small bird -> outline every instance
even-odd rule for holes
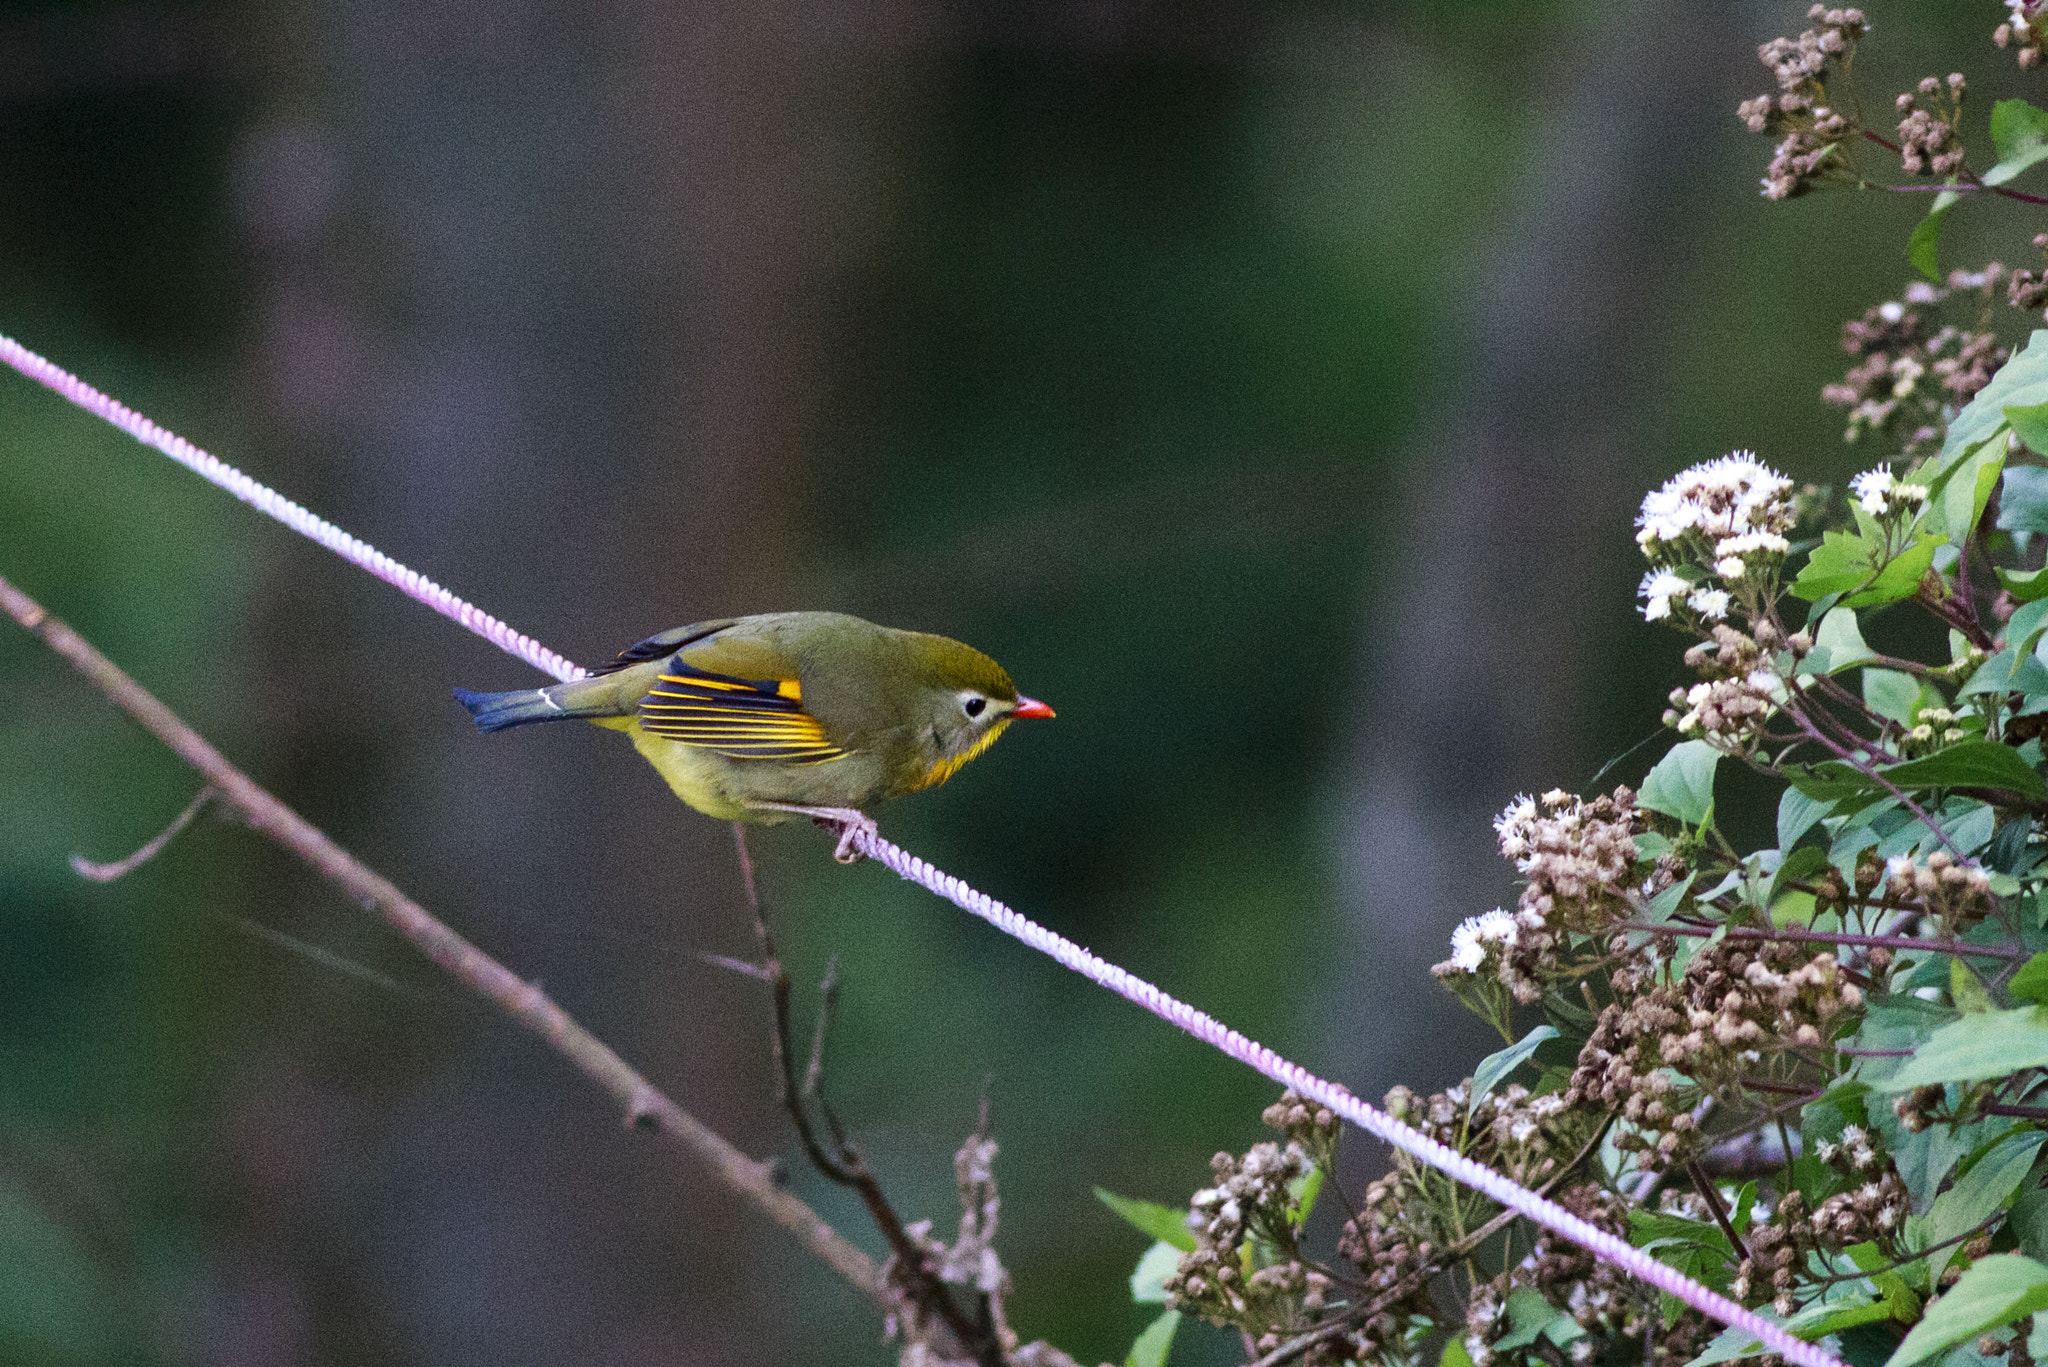
[[[883,627],[852,616],[825,612],[786,612],[704,621],[648,637],[583,679],[538,689],[491,693],[453,690],[481,732],[538,722],[581,719],[624,732],[685,803],[713,818],[771,824],[802,814],[840,831],[835,858],[852,863],[854,834],[877,829],[862,809],[882,800],[936,786],[989,747],[1013,720],[1054,717],[1050,706],[1018,693],[1007,671],[983,653],[947,637]]]

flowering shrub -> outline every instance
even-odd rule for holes
[[[1643,498],[1635,538],[1648,566],[1636,592],[1644,618],[1682,633],[1695,682],[1672,693],[1665,721],[1677,740],[1635,789],[1513,797],[1494,827],[1524,886],[1515,906],[1476,914],[1458,927],[1436,977],[1502,1035],[1504,1047],[1441,1095],[1388,1094],[1389,1112],[1861,1367],[2031,1365],[2047,1353],[2048,1166],[2048,567],[2048,334],[2014,325],[2048,303],[2048,267],[1936,271],[1943,222],[1975,198],[2048,204],[2011,184],[2048,155],[2048,111],[2014,98],[1991,113],[1996,163],[1977,172],[1962,137],[1965,79],[1929,77],[1895,99],[1896,127],[1866,127],[1851,80],[1865,13],[1813,6],[1806,31],[1759,49],[1776,88],[1739,106],[1746,125],[1777,140],[1762,192],[1775,200],[1826,187],[1934,190],[1908,255],[1927,277],[1843,325],[1849,370],[1820,397],[1848,412],[1845,438],[1876,458],[1842,493],[1801,484],[1747,450],[1692,465]],[[1337,1123],[1290,1093],[1265,1114],[1285,1138],[1214,1158],[1212,1181],[1181,1211],[1104,1196],[1159,1241],[1133,1278],[1136,1294],[1167,1307],[1131,1352],[1134,1365],[1164,1362],[1182,1312],[1231,1328],[1259,1364],[1712,1364],[1762,1355],[1753,1338],[1718,1326],[1406,1157],[1351,1199],[1333,1249],[1313,1249],[1303,1227],[1333,1168]],[[1722,764],[1746,765],[1776,785],[1775,843],[1742,851],[1717,817],[1715,777]],[[2026,71],[2041,65],[2044,2],[2009,0],[1993,39]],[[1904,179],[1876,186],[1883,159]]]

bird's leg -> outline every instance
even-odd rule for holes
[[[769,802],[757,802],[750,805],[757,809],[780,811],[809,816],[819,825],[839,829],[839,840],[833,856],[838,863],[847,864],[857,863],[862,855],[852,846],[856,835],[862,832],[872,837],[879,835],[877,824],[862,812],[852,808],[810,806]]]

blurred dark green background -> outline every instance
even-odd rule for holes
[[[1633,620],[1631,512],[1647,484],[1738,445],[1812,480],[1856,469],[1816,391],[1842,368],[1836,325],[1899,287],[1916,198],[1824,196],[1772,207],[1753,193],[1769,150],[1731,112],[1767,80],[1752,54],[1804,5],[1599,3],[1220,4],[442,0],[0,5],[0,328],[582,662],[699,617],[803,605],[965,637],[1058,707],[949,785],[880,814],[900,842],[1363,1093],[1455,1080],[1488,1046],[1426,976],[1454,922],[1513,895],[1486,821],[1519,788],[1573,787],[1654,728],[1679,647]],[[125,854],[185,805],[193,777],[12,626],[0,645],[0,1362],[46,1364],[889,1363],[874,1314],[780,1233],[617,1118],[565,1065],[464,997],[326,886],[240,828],[208,817],[149,868],[107,888],[74,880],[65,856]],[[71,621],[277,793],[579,1015],[696,1112],[754,1152],[795,1154],[771,1100],[757,987],[700,961],[749,948],[726,831],[678,806],[615,736],[566,727],[479,738],[446,690],[522,686],[523,667],[13,376],[0,376],[0,571]],[[757,842],[785,949],[811,982],[836,953],[846,984],[831,1090],[905,1213],[954,1223],[950,1158],[986,1086],[999,1138],[1014,1322],[1089,1362],[1120,1357],[1145,1319],[1123,1282],[1144,1241],[1091,1200],[1090,1184],[1176,1201],[1202,1182],[1209,1153],[1256,1140],[1266,1084],[879,870],[833,868],[816,831],[782,828]],[[1983,98],[2027,87],[1988,41],[2000,4],[1875,6],[1869,98],[1960,65]],[[2017,253],[2035,224],[1988,206],[1949,230],[1955,261]],[[794,1185],[870,1248],[858,1210],[795,1164]],[[376,980],[281,947],[251,923],[341,954]],[[1230,1361],[1231,1342],[1190,1332],[1175,1362]]]

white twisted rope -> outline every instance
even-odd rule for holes
[[[0,360],[80,407],[104,419],[142,443],[149,445],[245,502],[546,673],[565,681],[586,676],[585,670],[442,587],[139,414],[5,336],[0,336]]]
[[[1352,1123],[1718,1321],[1750,1333],[1767,1349],[1802,1367],[1845,1367],[1827,1353],[1548,1200],[1393,1118],[1198,1010],[879,837],[860,830],[853,836],[853,846],[875,861],[1261,1073],[1315,1101]],[[10,339],[0,335],[0,360],[236,496],[537,668],[561,680],[583,677],[587,671],[131,410]]]

